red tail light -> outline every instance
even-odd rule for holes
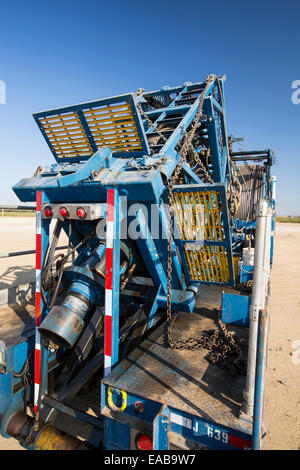
[[[139,450],[153,450],[153,444],[152,440],[148,435],[141,433],[142,434],[138,434],[136,440],[136,445]]]
[[[85,209],[81,207],[79,207],[76,211],[77,216],[80,218],[84,219],[86,216],[87,215]]]
[[[52,210],[50,206],[47,206],[44,210],[44,215],[47,217],[51,217],[52,215]]]
[[[61,207],[60,211],[60,215],[63,217],[68,217],[69,213],[68,209],[65,207]]]

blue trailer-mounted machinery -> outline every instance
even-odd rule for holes
[[[22,202],[36,202],[36,284],[34,309],[26,311],[23,329],[11,329],[9,314],[2,320],[0,350],[0,415],[2,436],[16,438],[28,449],[78,449],[87,448],[128,449],[195,449],[203,447],[219,449],[261,448],[264,433],[263,404],[270,289],[270,270],[273,254],[275,195],[275,178],[271,176],[272,151],[234,151],[235,139],[227,135],[224,96],[225,77],[210,75],[204,82],[190,83],[149,92],[141,89],[133,93],[38,113],[34,117],[56,161],[48,167],[38,169],[32,177],[21,180],[13,189]],[[61,233],[67,234],[69,243],[66,253],[55,254]],[[94,383],[93,402],[87,387]],[[73,424],[66,428],[68,418]]]

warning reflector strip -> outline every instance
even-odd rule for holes
[[[105,343],[104,366],[104,374],[106,375],[111,372],[112,344],[112,291],[113,269],[113,250],[114,234],[115,212],[115,190],[111,189],[108,189],[107,196],[107,213],[106,236],[106,265],[105,288]]]
[[[35,343],[34,368],[34,412],[36,413],[37,409],[40,385],[40,363],[41,341],[41,337],[38,330],[41,320],[41,269],[42,257],[41,230],[42,216],[41,212],[42,200],[42,192],[37,190],[36,203],[36,281],[35,300],[36,320]]]

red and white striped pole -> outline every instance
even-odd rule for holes
[[[41,342],[41,337],[38,328],[41,322],[41,279],[42,257],[42,236],[41,232],[42,222],[42,215],[41,211],[42,201],[42,192],[37,190],[36,207],[36,284],[35,295],[36,317],[35,345],[34,377],[34,412],[36,413],[37,409],[40,385],[40,374]]]
[[[104,376],[110,373],[112,367],[118,360],[119,311],[119,265],[120,251],[119,228],[119,199],[117,190],[113,189],[108,189],[107,194],[107,212],[106,235],[106,266],[105,289],[105,337],[104,360]]]

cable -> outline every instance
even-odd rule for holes
[[[33,354],[33,350],[32,350],[27,357],[27,358],[21,371],[18,373],[14,371],[13,374],[14,377],[17,378],[21,378],[26,375],[26,374],[28,371],[32,354]]]
[[[43,268],[42,277],[42,296],[44,301],[48,308],[52,308],[56,300],[57,295],[60,285],[63,272],[64,266],[71,255],[95,233],[94,227],[75,247],[68,251],[66,255],[62,254],[55,255],[52,259],[47,259],[47,265]],[[56,284],[54,293],[51,300],[50,305],[46,296],[45,291],[45,284],[47,288],[48,276],[50,275],[48,274],[53,265],[59,258],[62,258],[59,264],[57,275],[58,280]]]

